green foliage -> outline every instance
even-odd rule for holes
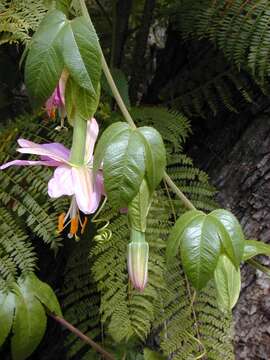
[[[201,348],[205,347],[210,359],[216,360],[224,358],[233,359],[232,346],[230,336],[230,317],[221,313],[216,307],[216,291],[209,285],[205,293],[199,294],[195,304],[204,309],[199,327],[199,338],[194,327],[194,320],[192,308],[192,295],[187,296],[188,292],[192,291],[186,280],[178,262],[172,261],[167,267],[164,262],[166,239],[171,227],[171,218],[174,213],[170,205],[174,207],[177,213],[182,212],[183,208],[179,201],[171,193],[171,202],[167,200],[166,188],[162,188],[155,193],[147,221],[146,239],[149,244],[149,282],[144,292],[140,293],[134,290],[128,282],[126,263],[127,245],[129,241],[129,231],[127,225],[127,216],[112,210],[108,204],[100,216],[104,221],[110,223],[96,239],[96,243],[91,252],[91,258],[93,262],[92,272],[101,296],[101,319],[104,324],[105,332],[112,337],[114,342],[121,342],[135,339],[143,341],[151,332],[151,323],[155,323],[155,330],[160,334],[161,342],[160,346],[165,355],[170,355],[177,359],[187,359],[194,354],[198,354],[202,352],[198,343],[202,343]],[[165,109],[147,108],[132,113],[136,122],[164,129],[161,132],[169,154],[169,169],[170,175],[174,175],[177,183],[185,183],[185,188],[197,202],[198,208],[203,209],[214,209],[214,203],[211,199],[214,193],[213,189],[208,185],[207,176],[203,173],[193,168],[191,160],[179,153],[179,147],[175,147],[174,137],[185,137],[188,126],[183,117],[168,113]],[[173,128],[174,123],[159,121],[169,117],[179,122],[178,132],[173,134],[165,128]]]
[[[247,260],[257,255],[261,255],[262,254],[270,256],[270,247],[269,245],[259,241],[253,240],[246,240],[245,242],[243,258],[245,260]]]
[[[190,117],[200,117],[207,118],[210,114],[217,115],[219,111],[226,109],[237,114],[248,103],[252,103],[255,96],[255,85],[243,71],[239,71],[234,66],[228,66],[224,57],[211,47],[206,52],[204,46],[200,47],[197,43],[191,44],[188,50],[192,58],[192,52],[197,51],[201,52],[201,56],[193,58],[189,64],[180,69],[177,75],[162,90],[160,94],[161,100],[180,110]],[[208,66],[211,62],[211,67]]]
[[[177,220],[173,228],[169,238],[166,253],[168,262],[180,251],[183,267],[188,278],[194,287],[199,290],[203,288],[209,280],[213,278],[214,273],[221,253],[225,253],[232,262],[238,270],[243,257],[245,241],[241,226],[233,214],[226,210],[218,209],[207,215],[200,211],[194,210],[188,211]],[[223,269],[227,270],[228,266],[221,261],[219,268],[219,277]],[[229,284],[232,288],[234,284]],[[228,275],[224,274],[224,277]]]
[[[0,12],[1,16],[0,27],[0,45],[6,43],[28,43],[30,39],[31,33],[36,30],[40,22],[46,13],[47,9],[45,5],[43,0],[3,0],[0,4]]]
[[[219,228],[220,233],[220,237],[224,250],[235,266],[238,267],[243,259],[243,255],[245,243],[245,240],[242,228],[236,217],[230,212],[222,209],[218,209],[210,213],[210,216],[215,218],[217,220],[217,224]]]
[[[1,326],[0,337],[0,346],[3,344],[12,328],[11,346],[12,358],[15,360],[23,360],[33,353],[43,337],[46,329],[47,320],[44,306],[45,307],[56,314],[61,316],[61,311],[57,300],[52,290],[47,284],[43,283],[33,274],[28,273],[26,276],[20,276],[12,285],[9,291],[0,291],[0,311],[1,321],[5,324]]]
[[[44,18],[31,41],[25,67],[25,79],[27,88],[30,96],[37,106],[41,106],[52,93],[56,86],[64,67],[68,72],[70,76],[68,80],[66,92],[66,106],[68,117],[73,121],[75,114],[87,120],[92,117],[96,110],[99,99],[99,82],[101,74],[101,57],[98,40],[94,27],[83,17],[78,17],[70,21],[66,18],[65,14],[58,10],[52,10]],[[78,95],[78,89],[83,93]]]
[[[94,282],[90,272],[91,264],[89,260],[89,254],[92,244],[92,233],[88,233],[78,242],[70,244],[69,254],[63,275],[63,284],[60,295],[64,317],[71,323],[92,339],[96,341],[100,340],[103,335],[103,330],[100,318],[99,308],[100,304],[100,295]],[[82,359],[87,358],[93,359],[98,358],[97,354],[74,335],[71,332],[65,335],[65,348],[68,359],[71,359],[79,353]],[[93,231],[92,223],[91,228]]]
[[[134,129],[122,122],[116,122],[107,128],[102,135],[97,147],[95,154],[94,169],[97,170],[103,159],[103,169],[105,189],[112,207],[117,208],[127,206],[132,200],[138,192],[144,178],[147,182],[150,192],[153,192],[162,179],[165,170],[166,160],[166,151],[161,137],[157,130],[151,127],[140,127]]]
[[[218,296],[217,299],[219,306],[223,311],[230,311],[235,305],[239,297],[241,288],[241,275],[239,266],[236,270],[234,265],[226,255],[221,255],[218,261],[218,263],[214,273],[215,287],[216,287]]]
[[[162,310],[155,322],[154,327],[159,331],[160,341],[160,346],[165,355],[170,356],[174,359],[181,360],[193,359],[204,354],[208,360],[218,360],[223,359],[234,360],[232,341],[231,324],[231,315],[228,313],[223,313],[217,309],[216,300],[216,291],[210,282],[205,289],[196,294],[190,286],[177,258],[171,261],[165,273],[166,287],[166,291],[162,292],[159,306]]]
[[[217,1],[206,0],[191,3],[187,0],[185,0],[174,8],[175,22],[185,37],[192,36],[198,38],[208,38],[216,44],[224,53],[227,59],[234,63],[237,68],[243,68],[249,71],[262,85],[269,75],[269,54],[270,50],[269,45],[269,31],[268,21],[270,6],[268,0],[258,1],[254,0],[250,1],[235,0],[231,1],[224,0],[216,2]]]

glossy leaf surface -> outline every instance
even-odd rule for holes
[[[143,180],[138,193],[135,197],[130,203],[128,207],[128,217],[130,226],[134,229],[141,232],[146,232],[147,217],[151,203],[151,198],[148,186],[145,180]]]
[[[3,344],[7,337],[11,329],[13,321],[14,316],[15,304],[15,298],[13,293],[6,293],[0,292],[0,346]]]
[[[217,298],[218,304],[221,309],[226,311],[230,311],[235,305],[239,297],[240,292],[241,288],[241,280],[240,267],[236,271],[235,267],[230,260],[226,255],[221,255],[218,262],[214,275],[215,285],[217,292],[218,296]]]
[[[55,10],[48,13],[43,20],[39,28],[33,37],[30,47],[25,66],[25,82],[30,97],[36,106],[41,106],[52,94],[57,84],[64,67],[63,60],[58,48],[57,41],[60,33],[66,23],[66,18],[64,14],[57,10]]]
[[[270,245],[265,243],[261,241],[251,240],[246,240],[245,243],[244,251],[243,260],[247,260],[257,255],[265,255],[270,256]]]
[[[180,247],[180,243],[182,238],[183,233],[188,225],[195,219],[195,218],[200,217],[205,214],[204,213],[198,210],[191,210],[186,212],[182,215],[179,218],[176,222],[171,232],[167,243],[166,254],[167,261],[170,262],[172,258],[172,257],[176,256],[179,251]]]
[[[107,149],[110,143],[112,143],[114,140],[116,138],[122,133],[128,130],[129,129],[129,125],[124,122],[116,122],[110,126],[104,131],[99,140],[96,147],[94,155],[94,172],[96,173],[100,166],[104,158]]]
[[[115,137],[113,142],[110,143],[106,150],[104,158],[103,169],[105,189],[112,206],[116,208],[119,208],[127,206],[131,200],[135,197],[138,192],[145,173],[145,152],[143,140],[136,130],[128,129]]]
[[[24,360],[34,351],[39,344],[45,333],[47,320],[44,308],[37,298],[36,298],[27,284],[22,280],[20,280],[18,288],[16,290],[16,306],[13,330],[14,335],[11,340],[11,349],[13,360]]]
[[[222,209],[218,209],[211,212],[209,216],[214,217],[218,220],[219,224],[221,241],[226,253],[237,268],[242,261],[244,249],[244,243],[245,241],[243,232],[241,226],[235,216],[230,212],[226,210]]]
[[[166,152],[164,144],[161,136],[158,131],[151,127],[140,127],[138,130],[143,137],[145,145],[146,161],[146,177],[150,190],[154,191],[159,184],[162,179],[164,175],[166,164]]]
[[[199,290],[203,288],[212,277],[221,251],[221,245],[218,230],[215,223],[213,223],[209,217],[205,215],[200,215],[191,221],[185,229],[182,234],[180,242],[180,250],[183,266],[188,278],[194,287]]]

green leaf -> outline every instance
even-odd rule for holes
[[[188,211],[182,215],[180,217],[176,222],[171,232],[167,243],[166,254],[167,261],[170,262],[175,255],[179,252],[180,242],[182,238],[183,233],[186,228],[194,219],[203,215],[204,215],[204,213],[198,210],[191,210],[189,211]]]
[[[261,241],[251,240],[246,240],[245,242],[243,260],[245,261],[257,255],[266,255],[270,256],[270,245],[262,242]]]
[[[134,229],[141,232],[146,232],[147,216],[150,208],[151,202],[151,198],[148,186],[146,181],[144,180],[143,180],[138,193],[130,203],[128,207],[128,217],[130,226]]]
[[[93,168],[95,173],[96,173],[100,166],[104,158],[105,154],[106,151],[110,143],[111,142],[122,133],[128,130],[129,129],[129,125],[123,122],[116,122],[108,127],[103,133],[96,146],[94,157],[94,161]]]
[[[119,133],[108,146],[105,153],[103,166],[103,170],[105,189],[112,206],[119,209],[128,205],[131,200],[135,197],[138,192],[145,174],[145,153],[144,144],[141,136],[135,128],[135,130],[127,129],[127,130]]]
[[[46,99],[50,97],[56,86],[61,75],[64,65],[61,55],[59,52],[57,44],[58,35],[66,24],[66,18],[64,14],[57,10],[55,10],[50,12],[45,16],[31,42],[25,66],[25,82],[30,97],[36,106],[42,106]]]
[[[166,357],[159,353],[146,348],[144,348],[144,360],[165,360],[166,358]]]
[[[64,13],[66,14],[64,15],[68,15],[68,13],[70,6],[72,2],[72,0],[56,0],[56,8]]]
[[[1,347],[8,335],[11,329],[13,321],[15,305],[15,298],[13,293],[11,292],[8,293],[0,292],[0,347]]]
[[[240,292],[241,288],[241,276],[239,268],[236,270],[233,264],[227,256],[222,254],[219,258],[217,266],[214,275],[215,285],[217,292],[218,296],[217,298],[218,304],[221,310],[230,311],[235,305],[239,297]]]
[[[72,126],[73,125],[73,121],[75,117],[80,117],[85,120],[91,119],[96,111],[99,101],[99,94],[94,96],[90,93],[84,89],[77,85],[77,84],[70,76],[67,81],[65,92],[65,106],[67,114],[68,120]]]
[[[45,311],[42,305],[33,293],[31,288],[23,278],[18,279],[18,286],[16,289],[16,304],[15,317],[13,327],[13,332],[14,334],[11,340],[11,349],[13,360],[23,360],[32,354],[42,339],[45,333],[47,320]]]
[[[64,63],[74,81],[82,88],[91,94],[94,98],[98,98],[99,94],[99,84],[101,73],[101,56],[99,48],[98,40],[94,27],[83,17],[79,17],[67,22],[58,36],[58,45],[62,55]]]
[[[222,209],[212,211],[209,215],[212,217],[215,217],[219,222],[219,226],[221,239],[223,247],[226,253],[237,268],[242,261],[244,249],[244,245],[245,241],[243,232],[241,226],[235,216],[230,212],[226,210]]]
[[[145,145],[146,155],[146,178],[149,185],[151,191],[154,191],[159,184],[164,175],[166,164],[166,152],[164,144],[161,136],[158,131],[151,127],[145,127],[147,126],[138,128],[139,133],[143,135]]]
[[[194,287],[198,290],[202,289],[212,277],[221,251],[221,245],[218,230],[216,224],[211,221],[211,217],[204,215],[200,215],[191,221],[185,229],[181,237],[180,244],[180,250],[184,271]]]
[[[59,303],[55,294],[51,287],[47,284],[41,281],[37,278],[35,274],[31,274],[31,275],[26,277],[24,283],[27,288],[28,289],[32,291],[32,292],[41,303],[52,313],[57,315],[62,316],[62,312]]]

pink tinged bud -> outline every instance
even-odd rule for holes
[[[128,271],[130,280],[135,288],[140,291],[143,291],[146,286],[148,278],[148,266],[149,246],[146,241],[142,242],[136,242],[132,241],[128,246]]]

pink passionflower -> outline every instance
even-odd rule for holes
[[[65,107],[65,90],[68,73],[65,71],[63,71],[57,86],[52,94],[46,102],[45,104],[45,108],[47,113],[50,118],[55,119],[56,115],[56,111],[58,110],[62,119],[66,116]]]
[[[57,198],[64,195],[72,196],[71,204],[67,214],[60,214],[58,228],[61,232],[67,225],[71,223],[69,237],[76,236],[79,224],[80,224],[83,232],[87,220],[81,221],[79,214],[79,209],[85,214],[94,213],[98,208],[101,198],[104,193],[102,172],[99,170],[95,179],[92,168],[93,162],[93,152],[95,143],[98,135],[99,129],[98,124],[94,118],[88,121],[87,128],[87,133],[84,164],[81,166],[76,166],[69,161],[70,154],[70,150],[60,143],[52,143],[38,144],[25,139],[19,139],[18,143],[20,146],[17,151],[24,154],[34,154],[40,156],[40,160],[35,161],[29,160],[14,160],[0,166],[0,171],[10,166],[22,166],[41,165],[55,167],[54,173],[48,184],[48,193],[51,198]]]

